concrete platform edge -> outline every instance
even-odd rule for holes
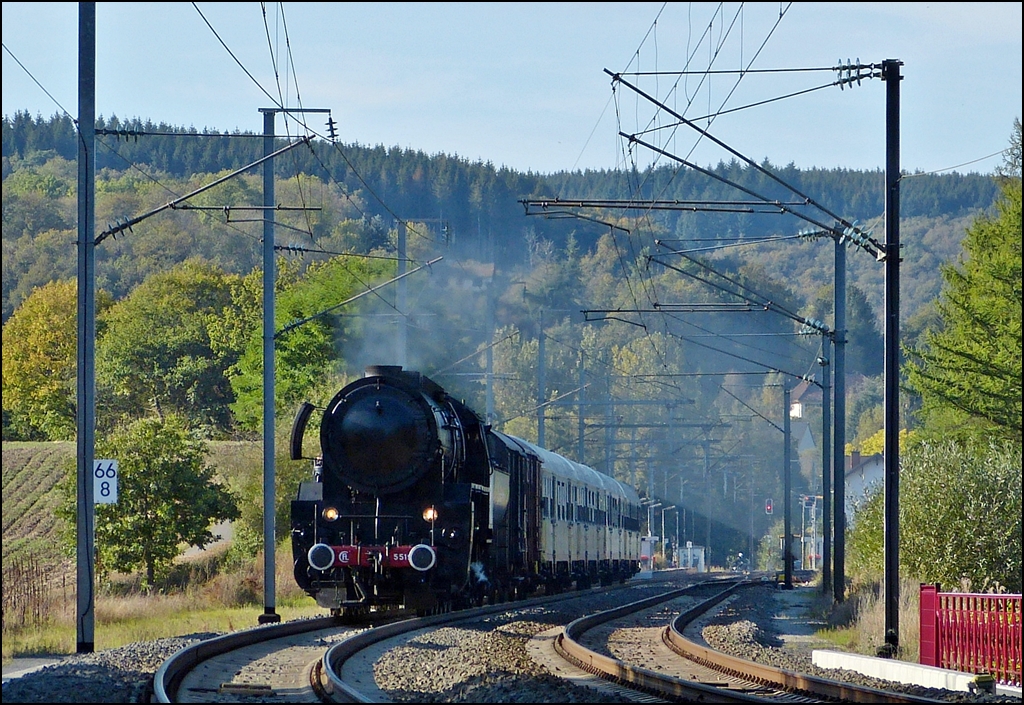
[[[976,674],[956,671],[891,659],[880,658],[829,650],[812,650],[812,663],[822,668],[851,670],[869,676],[902,683],[949,690],[971,692]],[[999,685],[997,689],[1008,695],[1020,695],[1022,689]]]

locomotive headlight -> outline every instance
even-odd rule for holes
[[[337,508],[330,506],[324,508],[322,512],[322,516],[324,520],[328,522],[332,522],[336,521],[339,517],[339,512]]]
[[[432,523],[436,521],[438,517],[438,513],[434,506],[430,506],[424,510],[422,515],[424,520]]]

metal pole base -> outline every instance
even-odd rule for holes
[[[264,613],[259,616],[258,621],[259,624],[278,623],[281,621],[281,617],[275,612],[273,608],[267,608]]]

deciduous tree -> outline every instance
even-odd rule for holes
[[[976,445],[946,442],[910,444],[901,461],[901,498],[899,511],[901,568],[913,579],[959,588],[964,580],[970,581],[972,591],[981,591],[999,584],[1011,592],[1021,592],[1022,523],[1021,518],[1021,447],[1012,443]],[[851,577],[871,582],[883,573],[883,491],[878,487],[859,508],[851,524],[848,552]]]
[[[331,310],[354,295],[383,280],[393,263],[344,257],[338,257],[312,266],[299,278],[292,267],[282,267],[276,304],[278,332],[293,322],[311,319],[279,335],[276,341],[276,408],[292,411],[294,405],[303,400],[319,399],[326,393],[325,403],[337,389],[333,377],[340,363],[339,348],[347,336],[343,320],[331,315]],[[262,296],[262,289],[247,286],[235,288],[237,310],[251,312],[232,323],[234,332],[228,336],[245,342],[244,351],[230,372],[231,383],[236,399],[230,407],[241,427],[256,430],[261,427],[263,415],[263,350],[260,324],[262,313],[256,308],[257,296]],[[255,272],[246,279],[251,285],[261,273]]]
[[[96,458],[119,460],[118,503],[97,505],[95,531],[98,570],[129,572],[144,568],[146,585],[151,586],[185,545],[204,547],[215,539],[209,528],[213,523],[237,518],[238,510],[231,493],[215,481],[213,470],[205,464],[206,446],[179,415],[168,415],[163,420],[155,418],[139,419],[96,441]],[[73,526],[75,516],[74,493],[75,484],[73,471],[64,485],[66,500],[62,513]]]
[[[3,326],[2,366],[2,389],[5,439],[67,440],[74,438],[76,425],[77,305],[77,287],[75,279],[52,282],[34,290]],[[102,310],[109,305],[109,296],[97,291],[97,309]]]
[[[196,260],[189,260],[164,273],[150,276],[127,297],[111,308],[106,318],[107,328],[97,347],[97,383],[112,392],[123,418],[136,418],[147,415],[155,408],[157,413],[176,412],[185,415],[195,423],[223,429],[229,425],[230,415],[228,405],[233,399],[230,385],[225,375],[227,368],[237,360],[238,351],[214,345],[212,330],[232,305],[231,286],[235,278],[212,265]]]

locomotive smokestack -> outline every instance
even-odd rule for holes
[[[389,377],[397,377],[401,375],[403,370],[402,366],[396,365],[373,365],[365,367],[364,377],[384,376]]]

